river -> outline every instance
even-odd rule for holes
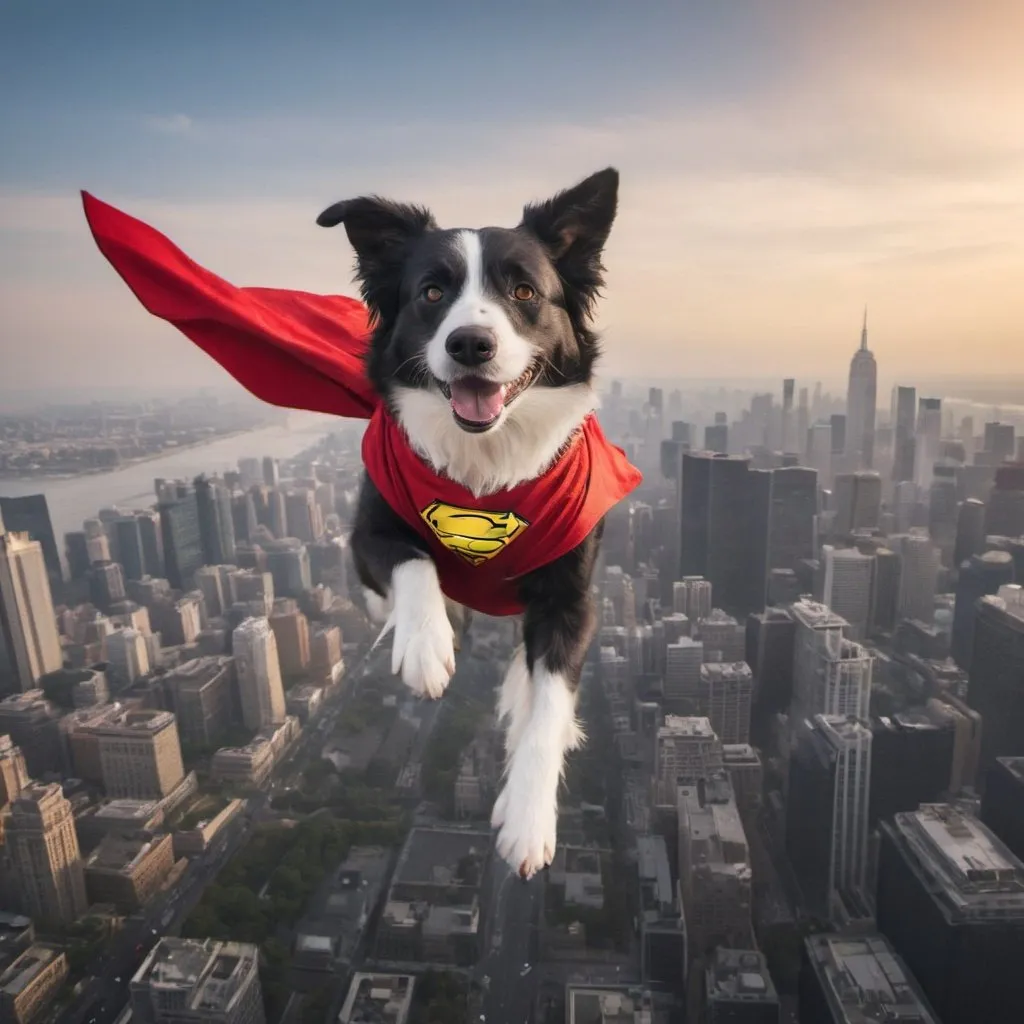
[[[148,507],[155,502],[154,483],[155,478],[192,478],[200,473],[220,473],[236,468],[239,458],[271,456],[280,459],[293,457],[331,431],[333,420],[317,414],[291,413],[287,426],[267,427],[171,453],[106,473],[59,479],[44,478],[0,480],[0,496],[19,496],[41,493],[46,495],[58,548],[63,548],[63,534],[81,529],[83,520],[94,517],[101,508],[115,506],[130,508]]]

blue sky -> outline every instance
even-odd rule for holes
[[[624,172],[621,214],[609,247],[610,285],[602,315],[612,372],[659,370],[668,356],[698,376],[725,374],[741,364],[753,373],[842,376],[859,328],[859,309],[869,301],[882,372],[906,373],[927,357],[934,372],[955,372],[970,354],[994,368],[1021,341],[1024,148],[1024,74],[1014,40],[1024,37],[1024,6],[1015,0],[912,0],[830,4],[811,2],[536,0],[517,4],[232,0],[8,0],[0,14],[0,95],[17,99],[0,105],[0,301],[6,310],[0,345],[10,383],[29,388],[71,371],[82,383],[139,382],[158,374],[172,384],[220,382],[220,372],[140,312],[89,245],[75,200],[82,186],[157,225],[203,263],[237,282],[349,291],[349,255],[342,233],[318,232],[311,223],[321,207],[347,195],[377,191],[430,204],[444,224],[514,223],[522,205],[611,162]]]

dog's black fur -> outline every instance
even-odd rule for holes
[[[488,286],[517,331],[536,351],[529,388],[556,388],[590,383],[600,347],[591,325],[592,310],[604,281],[601,255],[616,213],[618,172],[609,168],[545,202],[525,207],[520,225],[514,229],[488,228],[478,232]],[[396,416],[400,411],[395,399],[397,387],[435,389],[439,384],[426,365],[425,350],[458,296],[465,270],[459,264],[454,231],[440,230],[428,210],[369,196],[335,204],[321,214],[317,222],[325,227],[343,223],[356,255],[357,276],[372,319],[373,331],[367,365],[370,380]],[[519,589],[525,609],[524,638],[529,669],[542,657],[575,688],[597,623],[589,592],[603,523],[573,551],[523,578]],[[387,506],[376,487],[365,477],[361,488],[351,542],[356,568],[363,586],[386,598],[395,567],[412,559],[430,558],[427,544]],[[533,301],[518,301],[510,294],[522,282],[534,291]],[[424,288],[435,285],[446,295],[443,301],[424,301]]]

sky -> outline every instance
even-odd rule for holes
[[[89,240],[77,193],[83,188],[155,225],[201,263],[235,283],[355,294],[345,233],[316,228],[316,213],[336,200],[373,192],[430,206],[441,226],[515,225],[525,202],[540,199],[609,164],[621,170],[620,213],[607,248],[608,283],[598,322],[606,342],[605,374],[842,379],[856,344],[865,303],[882,381],[913,381],[914,375],[1024,373],[1024,4],[1017,0],[864,0],[846,4],[809,0],[521,0],[517,3],[281,0],[5,0],[0,6],[0,308],[0,388],[221,385],[226,375],[178,333],[144,313]]]

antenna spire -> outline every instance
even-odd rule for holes
[[[861,351],[868,351],[867,316],[867,306],[865,305],[864,309],[862,330],[860,347]]]

